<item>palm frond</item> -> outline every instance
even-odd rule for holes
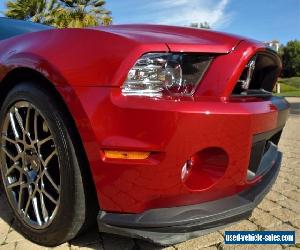
[[[4,14],[11,18],[27,20],[52,25],[59,28],[72,27],[83,27],[101,25],[108,25],[112,23],[111,12],[105,9],[104,6],[106,2],[103,0],[9,0],[7,3],[7,10]]]

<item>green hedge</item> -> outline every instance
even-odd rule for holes
[[[278,83],[280,83],[280,89],[281,93],[275,95],[288,96],[300,96],[300,77],[292,77],[290,78],[280,78],[278,79]]]

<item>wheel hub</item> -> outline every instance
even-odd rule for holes
[[[26,175],[27,179],[27,183],[32,184],[30,183],[35,183],[36,179],[37,179],[38,173],[36,171],[32,170],[28,171],[27,171]]]
[[[25,168],[24,168],[26,175],[28,184],[29,183],[34,183],[37,179],[40,173],[41,166],[41,162],[40,158],[39,158],[35,148],[30,148],[30,146],[29,145],[25,145],[25,148],[29,148],[28,149],[24,151],[24,162]]]
[[[34,170],[35,172],[39,172],[41,166],[41,162],[35,150],[24,151],[24,157],[25,165],[30,169]]]

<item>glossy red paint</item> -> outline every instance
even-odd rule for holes
[[[17,68],[29,68],[41,73],[54,85],[63,98],[75,121],[86,151],[97,192],[100,209],[107,211],[137,213],[152,208],[194,204],[227,196],[237,193],[253,184],[246,181],[246,175],[253,135],[275,129],[277,125],[278,111],[271,101],[258,98],[250,98],[231,99],[230,95],[245,66],[254,54],[265,49],[261,43],[230,35],[210,31],[151,25],[126,25],[87,29],[72,29],[52,30],[27,34],[0,41],[0,82]],[[157,98],[126,96],[122,95],[120,87],[125,80],[129,70],[141,55],[148,52],[170,52],[198,52],[214,54],[215,57],[193,97],[187,98]],[[182,167],[188,159],[196,153],[211,147],[221,149],[229,156],[225,174],[203,189],[186,185],[181,178]],[[153,152],[147,160],[108,160],[103,157],[103,149],[146,151]],[[205,182],[204,177],[199,175],[199,182]]]
[[[102,89],[87,87],[74,87],[75,92],[88,116],[90,122],[98,142],[97,148],[100,152],[102,148],[156,152],[148,160],[140,161],[103,161],[95,159],[93,173],[101,206],[106,211],[139,212],[149,208],[174,206],[197,203],[226,196],[240,191],[249,185],[246,180],[246,173],[249,161],[249,155],[252,142],[252,135],[277,128],[277,111],[273,109],[270,101],[235,102],[197,98],[197,101],[191,100],[156,100],[148,98],[123,96],[119,88],[113,88],[107,87]],[[214,185],[204,190],[194,190],[187,187],[181,180],[181,170],[184,164],[192,155],[208,147],[218,147],[226,151],[229,157],[229,163],[225,175]],[[92,149],[95,153],[95,144]]]
[[[122,36],[135,41],[141,44],[158,44],[165,43],[170,50],[174,52],[191,52],[212,53],[216,54],[221,53],[229,53],[243,38],[235,35],[231,35],[219,32],[213,32],[203,29],[199,30],[181,27],[153,25],[113,25],[108,27],[102,26],[95,29]]]

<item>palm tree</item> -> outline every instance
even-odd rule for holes
[[[60,8],[55,11],[55,15],[57,18],[56,23],[57,27],[78,27],[95,26],[100,24],[105,25],[109,25],[112,20],[110,16],[111,12],[104,9],[105,1],[103,0],[59,0],[62,4],[61,8]]]
[[[58,7],[57,1],[55,0],[48,1],[46,0],[19,0],[15,1],[11,1],[7,2],[7,10],[5,14],[8,17],[18,19],[26,20],[30,20],[34,22],[43,23],[47,22],[45,20],[51,13],[53,11]]]
[[[6,16],[11,18],[29,20],[36,22],[49,24],[59,28],[72,27],[79,27],[94,26],[102,24],[103,25],[110,25],[112,21],[111,15],[110,17],[111,12],[104,9],[105,1],[103,0],[14,0],[10,0],[7,4]]]

